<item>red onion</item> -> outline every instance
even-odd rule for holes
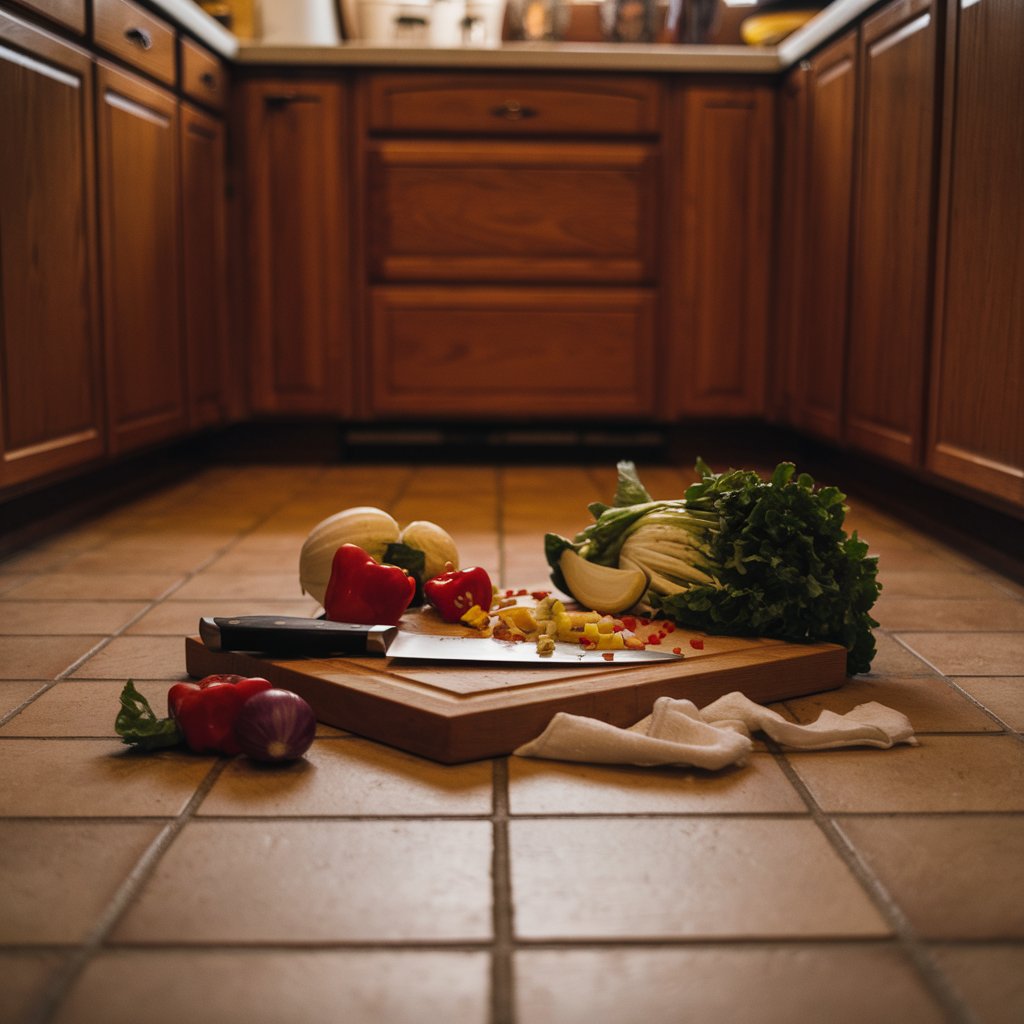
[[[242,705],[234,724],[234,735],[243,753],[255,760],[267,762],[289,761],[302,757],[312,744],[316,726],[315,716],[310,706],[303,698],[289,691],[274,688],[255,694]]]

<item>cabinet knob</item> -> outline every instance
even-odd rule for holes
[[[201,74],[199,79],[201,84],[209,90],[214,91],[217,84],[217,77],[211,72],[205,72]]]
[[[537,112],[535,109],[524,106],[514,99],[509,99],[499,106],[492,109],[492,115],[506,120],[517,121],[536,116]]]
[[[130,27],[124,31],[124,36],[127,40],[145,51],[152,49],[152,37],[145,29],[137,27]]]

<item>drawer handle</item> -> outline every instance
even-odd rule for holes
[[[217,84],[217,77],[211,72],[205,72],[201,74],[199,79],[201,84],[211,91],[215,91]]]
[[[524,106],[515,100],[506,100],[503,104],[497,107],[493,108],[491,112],[493,116],[507,120],[514,121],[535,117],[537,113],[535,109]]]
[[[132,27],[125,30],[124,36],[127,40],[145,51],[151,50],[153,44],[151,35],[144,29],[136,27]]]

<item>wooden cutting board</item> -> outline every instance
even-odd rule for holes
[[[375,657],[272,659],[244,653],[211,651],[196,637],[186,638],[186,669],[193,678],[222,672],[262,676],[308,700],[319,721],[447,764],[505,755],[540,734],[557,711],[593,717],[625,728],[649,714],[657,697],[688,698],[700,707],[729,692],[738,691],[763,704],[840,687],[845,679],[846,649],[834,644],[795,644],[759,638],[714,637],[677,630],[671,640],[686,653],[681,661],[593,668],[558,665],[543,667],[413,661]],[[428,611],[416,611],[403,618],[402,629],[419,632],[457,632]],[[705,647],[693,650],[688,641],[699,636]]]

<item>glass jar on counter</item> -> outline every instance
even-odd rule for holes
[[[569,20],[570,12],[564,0],[513,0],[509,5],[509,30],[511,39],[527,41],[559,40],[564,36]]]

